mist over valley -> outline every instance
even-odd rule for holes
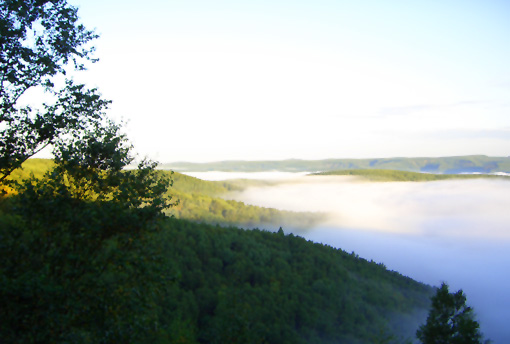
[[[506,272],[510,267],[510,196],[510,181],[503,179],[452,180],[416,183],[412,182],[369,182],[362,178],[349,176],[305,176],[297,174],[279,172],[266,174],[248,173],[243,174],[235,173],[231,177],[265,178],[274,184],[251,187],[239,192],[230,193],[228,198],[259,206],[300,212],[305,211],[324,212],[328,215],[320,225],[306,230],[283,228],[287,232],[293,232],[310,240],[354,252],[364,258],[385,264],[389,268],[422,282],[437,286],[443,281],[449,283],[454,290],[463,289],[468,297],[468,304],[474,307],[485,335],[496,343],[510,342],[510,333],[505,325],[510,317],[510,297],[507,292],[510,285],[510,278]],[[226,179],[228,173],[190,173],[203,178],[216,179]]]

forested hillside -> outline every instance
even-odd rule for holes
[[[390,271],[381,264],[366,261],[355,254],[310,242],[281,230],[277,233],[257,229],[245,230],[233,227],[221,227],[171,218],[161,219],[152,231],[136,234],[120,231],[96,247],[101,241],[91,240],[95,232],[106,230],[101,223],[108,218],[108,228],[130,224],[130,211],[120,215],[106,203],[48,203],[46,198],[24,205],[37,210],[29,220],[20,220],[19,215],[0,211],[0,221],[2,225],[4,282],[0,291],[5,306],[0,329],[10,343],[15,338],[28,341],[58,333],[58,340],[88,343],[88,339],[110,338],[118,340],[129,337],[132,342],[191,343],[367,343],[399,342],[403,338],[412,338],[417,328],[424,321],[432,288]],[[174,173],[176,194],[205,198],[240,188],[223,182],[213,183]],[[24,170],[13,173],[12,178],[17,180],[22,176],[41,176],[54,164],[47,160],[29,160],[24,165]],[[200,222],[204,221],[195,207],[182,207]],[[24,232],[25,225],[33,226],[35,220],[40,229]],[[118,328],[108,337],[104,337],[104,331],[112,326]],[[68,228],[71,222],[76,233],[69,236],[63,229]],[[5,199],[0,209],[9,209],[11,200]],[[67,293],[79,289],[86,285],[88,289],[78,293]],[[43,214],[50,210],[56,215],[48,218]],[[88,303],[94,299],[97,307]],[[25,306],[19,308],[21,298]],[[138,324],[128,329],[129,323]],[[29,286],[31,292],[22,291]]]
[[[178,173],[173,173],[169,171],[158,171],[158,173],[173,179],[173,186],[169,193],[177,201],[176,205],[166,210],[167,214],[179,218],[212,224],[231,225],[237,225],[250,228],[263,225],[267,228],[276,229],[281,226],[302,229],[310,228],[324,219],[325,214],[306,212],[293,212],[255,206],[232,200],[226,200],[220,197],[232,191],[241,191],[246,183],[242,181],[227,182],[217,181],[206,181]],[[23,168],[15,170],[9,179],[19,181],[31,177],[40,178],[54,166],[53,161],[46,159],[29,159],[23,164]]]
[[[0,212],[2,246],[0,299],[3,305],[0,314],[0,332],[5,343],[31,342],[82,343],[113,342],[148,343],[396,343],[402,338],[412,338],[419,324],[424,322],[432,288],[390,271],[381,265],[324,245],[313,243],[289,234],[221,227],[168,218],[162,220],[150,231],[136,234],[126,231],[109,237],[93,239],[95,234],[113,227],[133,223],[137,218],[117,218],[105,227],[100,220],[114,215],[107,206],[60,204],[54,214],[73,208],[66,217],[48,218],[34,213],[30,221],[20,221],[17,215]],[[75,229],[67,234],[68,223],[72,223]],[[97,218],[84,217],[93,210]],[[35,230],[34,223],[44,227]]]
[[[162,250],[172,281],[165,286],[166,290],[161,300],[162,324],[166,324],[166,331],[171,341],[187,343],[381,343],[392,336],[394,344],[402,337],[413,337],[419,323],[424,321],[432,288],[390,271],[380,264],[366,261],[353,253],[349,253],[320,244],[315,244],[297,236],[256,230],[247,231],[236,228],[216,227],[169,219],[165,222],[164,229],[158,236],[158,247]]]
[[[321,175],[328,176],[332,175],[347,176],[356,176],[364,178],[371,181],[388,182],[397,182],[402,181],[413,182],[436,181],[442,180],[463,179],[476,179],[485,178],[509,180],[510,182],[510,177],[506,176],[479,174],[439,174],[423,173],[403,171],[393,170],[361,169],[356,169],[354,170],[338,170],[325,172],[315,173],[312,175]]]
[[[296,172],[311,172],[353,169],[385,169],[417,172],[440,173],[452,174],[459,173],[486,173],[503,172],[510,173],[510,157],[490,157],[477,155],[475,156],[443,157],[439,158],[385,158],[363,159],[336,159],[314,160],[302,160],[296,159],[276,161],[226,161],[206,163],[195,163],[179,162],[163,164],[159,167],[181,171],[219,171],[242,172],[277,171]]]
[[[178,204],[167,211],[168,214],[179,218],[214,224],[231,225],[237,225],[250,228],[257,226],[265,226],[269,228],[276,229],[281,226],[303,229],[310,228],[324,219],[325,214],[306,212],[293,212],[255,206],[232,200],[226,200],[220,197],[231,191],[241,191],[243,188],[241,180],[236,183],[216,181],[205,181],[178,173],[172,174],[174,181],[172,193],[179,200]]]

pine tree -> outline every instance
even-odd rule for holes
[[[417,338],[424,344],[474,344],[483,343],[482,335],[480,331],[480,325],[474,318],[473,309],[466,305],[466,297],[462,290],[452,293],[449,292],[449,286],[443,282],[441,286],[437,291],[436,295],[432,297],[432,305],[425,325],[420,326],[417,332]]]

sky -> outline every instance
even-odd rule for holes
[[[109,115],[126,123],[126,131],[139,154],[163,162],[187,161],[254,160],[443,156],[481,154],[492,156],[510,156],[510,2],[503,0],[356,1],[328,0],[252,0],[248,1],[206,0],[69,0],[78,7],[82,22],[101,36],[95,43],[100,61],[78,76],[78,80],[99,88],[105,97],[113,100]]]

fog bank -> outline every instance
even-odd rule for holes
[[[467,295],[469,304],[473,306],[480,320],[483,332],[496,343],[510,343],[510,331],[506,325],[510,317],[510,277],[508,273],[510,266],[510,189],[510,181],[484,179],[411,183],[404,182],[382,183],[366,182],[351,177],[307,176],[286,181],[274,186],[252,188],[230,196],[246,203],[286,210],[327,212],[331,215],[324,224],[308,232],[296,233],[312,240],[341,248],[349,252],[354,251],[362,257],[384,263],[388,268],[426,283],[438,286],[443,280],[450,284],[452,290],[463,289]]]

